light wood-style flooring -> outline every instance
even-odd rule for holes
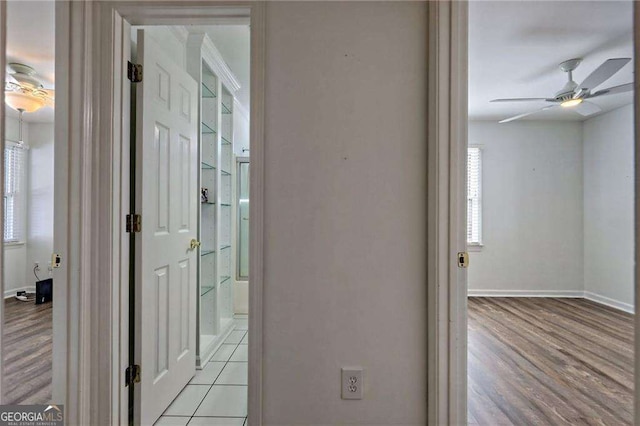
[[[52,303],[35,305],[33,301],[23,302],[13,299],[5,299],[4,353],[5,393],[7,404],[40,404],[49,403],[51,399],[52,365]]]
[[[633,316],[629,314],[583,299],[517,298],[489,298],[473,297],[468,299],[468,410],[469,424],[484,425],[631,425],[633,421]]]

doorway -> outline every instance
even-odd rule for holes
[[[467,94],[468,70],[469,21],[468,8],[462,5],[433,4],[431,8],[432,61],[439,71],[432,81],[430,100],[432,106],[439,115],[431,117],[430,162],[432,170],[434,197],[430,197],[430,228],[429,246],[432,254],[429,273],[430,279],[430,308],[433,315],[430,325],[431,358],[429,363],[430,379],[430,395],[429,408],[430,422],[437,424],[467,424],[467,274],[465,254],[467,243],[466,212],[468,205],[468,195],[466,183],[468,105]],[[633,289],[637,300],[637,279],[633,277]],[[634,394],[632,398],[637,407],[638,396]],[[634,24],[634,35],[638,33],[638,25]],[[638,61],[634,59],[634,69],[638,69]],[[639,10],[634,8],[634,15],[638,16]],[[638,332],[634,326],[633,335]],[[473,260],[468,267],[473,268]],[[451,259],[457,252],[458,257]],[[638,167],[634,167],[636,176]],[[632,354],[635,363],[636,354]]]
[[[160,26],[131,26],[132,61],[147,74],[133,80],[132,122],[135,126],[135,159],[132,164],[133,223],[150,225],[133,228],[134,252],[131,267],[134,272],[131,294],[134,323],[130,327],[134,367],[139,373],[139,393],[129,397],[133,407],[133,421],[141,424],[210,421],[245,422],[247,415],[248,361],[247,331],[248,325],[248,293],[236,296],[237,278],[234,266],[239,263],[235,229],[240,226],[237,222],[236,153],[247,147],[250,123],[248,119],[249,91],[241,92],[241,87],[249,85],[249,20],[236,25]],[[245,306],[243,311],[236,310],[238,304]]]
[[[540,5],[533,2],[518,5],[517,11],[507,4],[475,3],[469,4],[469,106],[467,176],[468,311],[467,394],[469,424],[500,424],[571,423],[586,419],[607,424],[633,424],[634,376],[634,198],[633,27],[631,2]],[[557,17],[570,13],[583,23],[578,29],[565,26]],[[598,24],[587,19],[595,14],[608,17]],[[597,41],[584,38],[584,30],[600,35]],[[492,25],[504,21],[504,16],[513,16],[508,25]]]
[[[52,303],[54,266],[51,262],[54,243],[54,205],[57,201],[55,196],[54,173],[55,34],[54,5],[46,2],[6,2],[7,22],[5,101],[3,165],[3,246],[4,268],[2,268],[4,318],[2,324],[2,404],[49,404],[53,402],[53,361],[54,308]],[[41,24],[33,29],[29,24],[35,18]],[[62,305],[56,304],[57,316],[61,313]]]

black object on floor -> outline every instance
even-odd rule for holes
[[[52,301],[52,291],[53,281],[51,278],[46,280],[36,281],[36,291],[35,304],[40,304],[50,302]]]

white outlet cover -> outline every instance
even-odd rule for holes
[[[341,398],[347,400],[361,400],[363,397],[364,386],[363,379],[363,371],[362,367],[343,367],[341,370]]]

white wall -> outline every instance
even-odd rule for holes
[[[26,262],[27,248],[26,244],[17,244],[13,245],[6,245],[4,249],[4,267],[5,269],[3,273],[5,290],[5,295],[14,294],[16,289],[22,289],[27,285],[25,269]],[[16,142],[19,140],[19,123],[18,119],[5,116],[6,132],[6,139]],[[28,142],[29,129],[26,123],[23,127],[23,139]]]
[[[584,224],[585,258],[584,265],[585,291],[610,300],[602,301],[618,303],[632,307],[634,303],[633,277],[634,271],[633,255],[634,247],[634,174],[633,161],[634,155],[633,106],[629,105],[592,119],[587,120],[584,124]]]
[[[48,269],[53,251],[53,218],[54,186],[53,182],[54,174],[54,123],[29,123],[29,151],[27,207],[27,233],[26,276],[29,285],[34,285],[36,279],[33,273],[34,262],[38,262],[40,266],[39,279],[45,279],[51,276]]]
[[[469,125],[469,143],[484,145],[482,156],[483,166],[483,249],[478,252],[471,252],[468,279],[470,293],[498,291],[521,292],[581,292],[583,288],[583,195],[582,123],[578,122],[524,121],[505,124],[471,121]]]
[[[238,101],[234,101],[234,108],[233,121],[234,131],[234,135],[233,139],[234,145],[233,149],[236,156],[249,156],[251,152],[247,151],[243,152],[243,149],[248,149],[250,146],[250,121],[248,111],[244,110],[244,108]]]
[[[34,283],[27,283],[25,269],[26,271],[26,258],[27,248],[25,244],[17,244],[5,246],[4,251],[5,259],[4,257],[5,267],[4,276],[5,296],[14,296],[17,289],[23,290],[27,287],[34,286]]]
[[[39,274],[40,279],[44,279],[50,276],[48,268],[53,247],[53,144],[54,135],[53,123],[34,123],[24,122],[23,127],[23,140],[29,147],[27,155],[26,190],[26,216],[25,220],[26,232],[26,240],[21,244],[5,246],[5,295],[14,295],[17,289],[34,288],[36,279],[33,273],[33,262],[38,261],[41,267]],[[15,141],[19,139],[19,123],[17,119],[7,117],[7,139]]]
[[[268,425],[425,425],[427,416],[426,250],[427,100],[427,4],[422,2],[275,2],[267,4],[266,124],[265,227],[264,371],[264,423]],[[362,401],[340,400],[340,366],[364,366],[365,395]]]
[[[170,26],[158,26],[150,25],[148,26],[133,26],[131,29],[131,37],[133,45],[137,45],[137,31],[141,29],[145,30],[145,33],[151,36],[159,45],[163,46],[164,50],[174,62],[184,69],[186,69],[186,43],[180,38],[176,29]],[[135,52],[137,50],[131,49]]]

